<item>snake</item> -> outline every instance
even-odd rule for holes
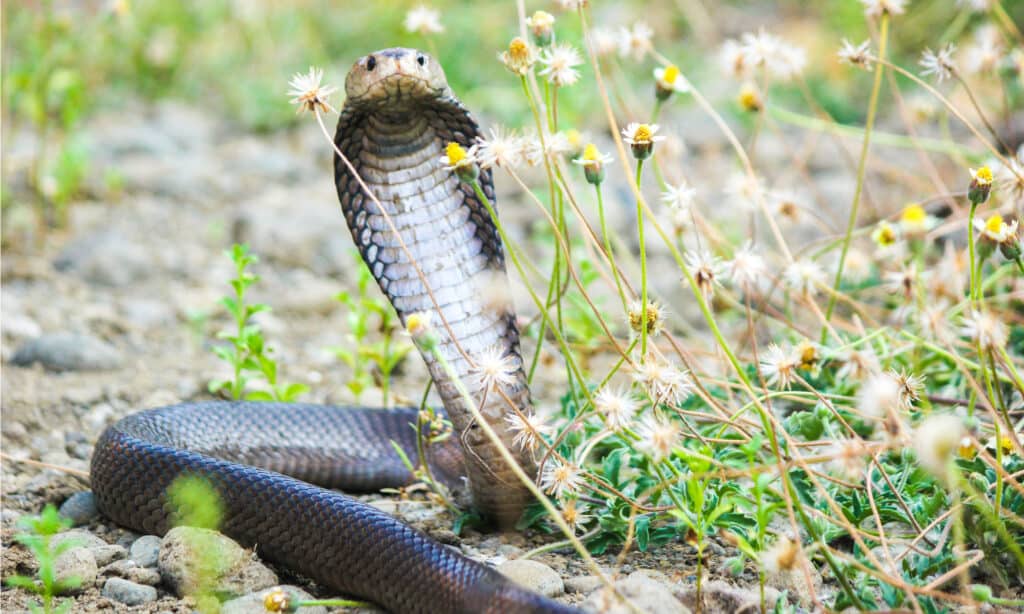
[[[99,511],[115,523],[143,533],[161,535],[171,529],[183,505],[168,490],[182,475],[202,478],[214,488],[223,510],[219,531],[256,550],[261,557],[341,593],[370,601],[393,612],[576,612],[574,608],[524,589],[493,568],[475,561],[350,494],[409,484],[414,478],[391,443],[399,445],[412,463],[418,464],[418,408],[347,407],[294,403],[210,400],[189,402],[135,412],[110,425],[97,440],[90,466],[91,483]],[[419,349],[452,428],[450,438],[424,452],[437,480],[453,486],[468,486],[473,508],[497,530],[510,530],[533,497],[500,453],[498,443],[508,450],[526,475],[536,478],[537,465],[529,446],[517,445],[515,422],[533,411],[514,310],[508,297],[503,245],[494,220],[475,190],[439,162],[449,142],[470,150],[480,133],[478,124],[452,91],[440,63],[423,51],[390,47],[361,57],[348,72],[335,136],[334,177],[341,209],[362,258],[404,324],[415,314],[429,314],[436,345],[430,352]],[[479,193],[494,203],[493,178],[487,169],[478,178]],[[482,363],[503,365],[500,378],[482,378]],[[490,438],[466,402],[472,402],[497,437]]]

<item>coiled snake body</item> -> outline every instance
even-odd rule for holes
[[[407,483],[411,478],[389,443],[396,440],[415,461],[415,409],[342,408],[301,404],[200,402],[149,410],[128,416],[106,430],[95,447],[90,477],[100,511],[116,522],[142,532],[164,534],[176,509],[166,490],[182,474],[205,476],[219,492],[225,510],[221,531],[243,543],[258,546],[259,554],[346,594],[368,599],[396,612],[568,612],[572,609],[517,587],[495,570],[474,562],[370,506],[323,487],[365,491]],[[432,312],[441,352],[478,402],[481,413],[529,475],[537,471],[532,456],[513,444],[507,416],[531,408],[514,316],[507,302],[492,300],[506,283],[502,246],[491,217],[470,188],[438,164],[448,141],[470,147],[478,126],[450,90],[437,61],[413,49],[386,49],[359,59],[346,78],[346,100],[334,139],[388,213],[385,217],[336,155],[335,178],[342,209],[358,248],[403,321],[414,312]],[[453,382],[431,355],[423,354],[459,440],[433,449],[429,461],[441,478],[453,483],[467,476],[475,507],[500,527],[510,527],[530,498],[464,406]],[[489,387],[474,371],[480,356],[499,356],[514,368],[511,377]],[[479,176],[484,193],[494,199],[490,174]]]

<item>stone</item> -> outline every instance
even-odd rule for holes
[[[226,602],[221,606],[221,614],[247,614],[264,611],[264,598],[270,590],[260,590]],[[313,596],[296,586],[285,585],[280,587],[295,596],[297,600],[312,600]],[[300,611],[304,614],[327,614],[327,609],[323,606],[313,606],[311,607],[302,607]]]
[[[666,585],[643,572],[636,572],[625,578],[615,582],[615,586],[619,593],[629,601],[629,605],[619,602],[609,591],[600,589],[594,592],[583,605],[584,610],[606,614],[624,614],[635,611],[643,612],[647,614],[690,614],[691,610],[680,602]]]
[[[0,325],[3,336],[16,340],[22,340],[36,338],[42,334],[42,330],[39,324],[33,319],[27,315],[15,313],[10,314],[5,313]]]
[[[569,593],[573,593],[588,594],[600,588],[603,584],[602,580],[598,576],[592,575],[586,575],[569,578],[564,581],[565,590]]]
[[[66,584],[64,590],[57,591],[59,594],[66,595],[78,594],[92,587],[95,583],[98,572],[98,567],[94,556],[88,548],[76,547],[67,550],[58,556],[54,562],[54,577],[57,582]]]
[[[718,612],[734,612],[738,614],[755,614],[760,612],[760,590],[756,585],[749,588],[742,588],[721,580],[712,580],[703,584],[701,592],[703,611]],[[677,597],[691,609],[696,609],[696,588],[693,584],[684,590],[677,593]],[[775,607],[775,603],[779,596],[779,592],[774,588],[765,586],[766,607],[770,610]]]
[[[118,369],[124,362],[121,353],[111,345],[91,335],[67,332],[58,332],[45,334],[22,344],[15,352],[10,363],[19,366],[29,366],[38,363],[50,371],[84,371]]]
[[[140,567],[134,560],[126,559],[115,561],[100,570],[100,575],[105,576],[114,576],[126,579],[140,584],[151,585],[155,585],[159,583],[161,579],[159,572],[152,568]]]
[[[103,587],[102,592],[103,596],[118,602],[131,606],[136,606],[157,600],[157,591],[154,587],[135,583],[125,579],[116,577],[112,577],[107,580]]]
[[[88,531],[79,529],[73,529],[61,533],[53,537],[51,544],[55,546],[64,543],[70,543],[72,547],[91,549],[104,547],[108,545],[106,541],[94,534]]]
[[[125,559],[128,555],[127,549],[122,546],[115,544],[109,544],[104,546],[90,548],[96,560],[98,566],[103,567],[108,566],[115,562],[119,562]]]
[[[276,574],[253,557],[252,553],[229,538],[215,531],[190,527],[176,527],[167,533],[161,544],[158,562],[159,571],[163,581],[179,596],[196,592],[201,579],[211,584],[214,591],[228,595],[240,596],[276,585],[278,581]]]
[[[56,270],[75,274],[91,284],[110,287],[123,287],[143,279],[152,273],[155,266],[147,249],[140,241],[115,230],[105,230],[83,236],[69,243],[53,262]]]
[[[565,587],[560,575],[547,565],[531,560],[516,559],[507,561],[496,567],[500,572],[517,584],[547,597],[556,597],[565,593]]]
[[[59,511],[60,515],[68,519],[72,522],[72,526],[80,526],[86,524],[99,517],[99,512],[96,505],[95,497],[91,491],[82,491],[74,494],[70,497],[60,506]]]
[[[133,542],[130,548],[130,558],[142,567],[157,567],[161,545],[161,538],[153,535],[147,535],[139,538]]]

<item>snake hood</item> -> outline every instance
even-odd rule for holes
[[[443,68],[433,57],[415,49],[394,47],[382,50],[364,56],[355,63],[348,74],[345,81],[346,106],[353,107],[387,104],[393,106],[404,106],[427,100],[452,97]]]

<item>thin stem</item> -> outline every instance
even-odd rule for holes
[[[881,18],[879,52],[880,61],[876,71],[870,98],[857,172],[857,180],[851,206],[850,213],[833,284],[833,292],[830,296],[825,313],[826,322],[830,320],[837,302],[839,288],[842,281],[845,263],[851,243],[853,230],[856,225],[861,197],[864,185],[866,170],[866,165],[870,144],[870,138],[876,115],[884,68],[881,62],[885,57],[887,45],[889,26],[889,13],[884,11]],[[824,343],[827,338],[827,327],[823,325],[820,337],[820,343]]]
[[[640,333],[641,339],[641,351],[640,362],[645,361],[647,352],[648,322],[648,286],[645,239],[644,232],[644,215],[641,200],[637,199],[636,209],[641,271],[641,295],[640,299],[641,327]],[[641,177],[643,165],[643,160],[638,158],[636,170],[636,186],[639,193],[641,183]]]

